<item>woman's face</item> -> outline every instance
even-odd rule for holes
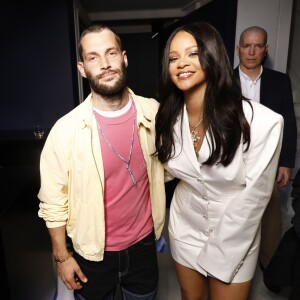
[[[176,34],[171,42],[170,46],[169,57],[169,71],[171,79],[176,86],[185,93],[189,92],[206,87],[206,81],[205,74],[201,66],[199,59],[200,54],[198,50],[197,43],[192,35],[184,31],[181,31]]]

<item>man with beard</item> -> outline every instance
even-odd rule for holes
[[[119,37],[112,29],[101,25],[92,25],[82,33],[79,43],[80,61],[77,66],[81,75],[89,80],[91,93],[83,103],[57,121],[49,134],[41,155],[40,169],[41,175],[41,187],[38,196],[40,200],[39,216],[45,220],[51,238],[53,255],[57,265],[58,275],[70,291],[74,290],[75,299],[113,299],[116,287],[120,286],[124,299],[155,299],[158,281],[158,270],[155,241],[160,238],[164,223],[165,211],[164,171],[156,156],[152,155],[155,151],[155,118],[159,103],[155,100],[135,95],[127,86],[126,78],[127,58]],[[66,232],[72,241],[73,251],[72,255],[68,251],[66,240]]]

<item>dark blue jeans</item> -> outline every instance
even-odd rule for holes
[[[153,232],[139,242],[124,250],[120,251],[105,251],[104,258],[102,262],[95,262],[86,260],[74,251],[74,257],[83,272],[88,279],[88,283],[83,283],[83,289],[74,292],[75,300],[111,300],[115,299],[134,300],[153,300],[156,296],[158,281],[158,267],[154,233]]]

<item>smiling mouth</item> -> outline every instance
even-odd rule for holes
[[[183,72],[178,74],[177,76],[180,78],[185,78],[189,77],[194,73],[192,72],[186,71],[188,72]]]

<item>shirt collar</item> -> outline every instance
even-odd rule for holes
[[[242,76],[244,80],[249,81],[254,84],[256,84],[258,80],[259,80],[261,76],[263,71],[263,67],[261,66],[260,72],[256,79],[254,80],[253,80],[241,70],[240,65],[239,67],[239,71],[240,79]]]

